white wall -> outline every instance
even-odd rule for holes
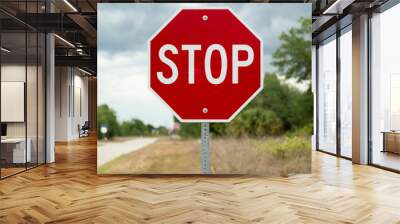
[[[32,162],[36,162],[37,158],[39,163],[44,163],[45,155],[45,138],[44,140],[45,133],[44,98],[44,75],[41,67],[16,63],[12,64],[5,64],[7,63],[1,65],[2,87],[1,91],[3,100],[1,109],[3,117],[2,118],[3,122],[7,124],[7,138],[24,138],[26,135],[29,140],[29,147],[31,150]],[[12,83],[15,85],[17,83],[25,85],[16,90],[16,86],[11,86],[12,89],[7,90],[3,84]],[[8,114],[18,114],[18,119],[11,119],[11,121],[4,119],[4,114]],[[18,94],[22,94],[18,100],[9,95],[13,95]],[[5,99],[11,100],[10,105],[4,104]],[[26,85],[26,100],[25,97],[25,87]],[[12,91],[18,91],[13,94]],[[25,118],[25,111],[26,113],[26,121]]]
[[[68,102],[69,98],[68,93],[69,84],[70,84],[69,68],[65,67],[56,67],[55,70],[55,141],[64,141],[68,140],[68,115],[69,117],[68,108],[69,107]]]
[[[30,86],[36,86],[36,80],[32,80],[30,76],[32,74],[36,74],[36,67],[30,66],[25,67],[25,65],[9,64],[3,64],[1,68],[1,82],[22,82],[26,83],[26,72],[28,72],[28,81]],[[27,88],[27,105],[31,108],[27,109],[28,131],[28,137],[31,132],[35,131],[36,136],[36,121],[37,117],[36,113],[31,113],[33,109],[36,112],[36,88]],[[7,133],[8,137],[25,137],[25,130],[26,122],[22,121],[23,122],[7,122]],[[24,114],[24,107],[21,108]],[[7,108],[2,108],[2,110],[7,110]],[[8,96],[2,96],[3,98]]]
[[[55,141],[70,141],[79,138],[78,125],[82,126],[88,119],[88,77],[84,76],[84,74],[75,68],[69,67],[56,67],[56,77],[55,110],[56,130]]]
[[[1,81],[5,82],[12,81],[25,82],[26,69],[25,65],[10,64],[4,65],[4,63],[1,67]],[[8,122],[7,125],[7,137],[25,137],[25,122]],[[6,108],[1,108],[2,110],[6,110]],[[29,66],[27,70],[31,69]]]

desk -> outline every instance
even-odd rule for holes
[[[1,139],[1,145],[2,149],[1,154],[2,159],[3,159],[8,163],[18,164],[22,163],[31,162],[32,155],[31,152],[31,148],[32,142],[30,138],[26,139],[28,143],[25,152],[25,138],[4,138],[6,139]]]
[[[382,152],[390,152],[398,154],[400,154],[400,132],[398,131],[385,131],[381,132],[383,135],[383,148]]]

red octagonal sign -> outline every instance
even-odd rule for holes
[[[183,122],[230,122],[240,111],[263,88],[262,53],[262,41],[241,21],[228,9],[183,9],[178,13],[150,39],[149,47],[150,53],[150,87],[174,112],[176,117]]]

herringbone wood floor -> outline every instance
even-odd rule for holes
[[[313,173],[308,175],[299,175],[288,178],[267,178],[240,176],[234,177],[206,177],[192,176],[186,177],[166,176],[150,177],[116,176],[97,176],[96,171],[96,139],[92,137],[78,142],[57,145],[57,163],[40,167],[10,178],[0,181],[0,223],[184,223],[366,223],[400,223],[400,175],[381,170],[373,167],[353,165],[348,161],[317,152],[313,152]]]

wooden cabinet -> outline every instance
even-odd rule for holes
[[[390,152],[398,154],[400,154],[400,132],[382,132],[383,134],[383,152]]]

